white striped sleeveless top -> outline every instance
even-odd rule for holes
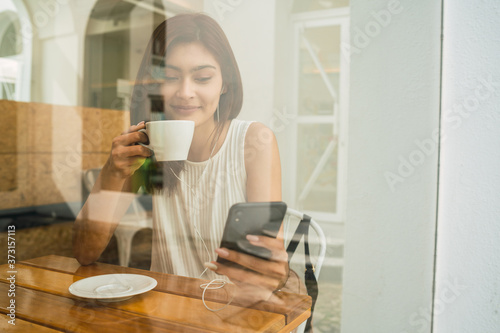
[[[224,142],[219,150],[209,161],[197,162],[186,161],[184,171],[178,176],[182,179],[175,194],[169,196],[167,191],[158,191],[153,196],[153,237],[151,270],[160,272],[198,278],[206,268],[202,264],[216,259],[215,249],[219,247],[229,208],[235,203],[247,201],[246,186],[247,177],[245,168],[244,151],[245,135],[251,122],[233,119],[230,124],[228,132]],[[208,269],[201,277],[207,279],[222,278]]]

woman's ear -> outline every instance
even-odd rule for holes
[[[227,89],[224,83],[223,84],[221,90],[220,96],[221,95],[227,92]]]

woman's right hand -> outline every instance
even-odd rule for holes
[[[138,131],[145,128],[145,122],[141,121],[139,124],[130,126],[128,130],[113,139],[112,144],[111,152],[106,165],[109,171],[115,177],[125,179],[131,176],[144,162],[146,157],[152,156],[151,150],[143,146],[137,144],[138,142],[148,144],[148,139],[147,134]]]

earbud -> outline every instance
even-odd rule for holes
[[[224,94],[226,92],[224,83],[222,86],[220,95]]]

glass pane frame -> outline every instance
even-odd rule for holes
[[[292,15],[294,37],[293,46],[294,54],[293,65],[294,71],[293,96],[296,96],[292,103],[293,114],[297,117],[291,129],[291,144],[293,148],[289,157],[291,162],[290,174],[292,205],[314,216],[320,221],[335,223],[343,223],[345,219],[345,213],[347,162],[347,119],[349,103],[349,62],[348,55],[342,52],[343,46],[349,43],[349,7],[329,10]],[[336,26],[340,28],[339,63],[338,80],[338,89],[334,93],[338,94],[338,103],[334,103],[333,114],[326,114],[306,115],[300,113],[300,89],[302,72],[301,63],[301,46],[304,42],[302,36],[306,30],[320,27]],[[306,124],[313,124],[320,125],[329,124],[332,128],[332,136],[336,144],[330,153],[324,153],[323,159],[328,160],[328,155],[335,154],[336,166],[337,173],[335,178],[339,180],[335,184],[334,211],[317,210],[312,207],[301,207],[299,198],[304,196],[303,190],[297,180],[298,175],[301,171],[300,162],[301,158],[298,148],[300,127]],[[321,177],[321,171],[315,175],[309,174],[310,178]],[[324,73],[327,77],[330,73]],[[328,145],[324,145],[325,151]],[[324,80],[320,83],[325,85]]]

